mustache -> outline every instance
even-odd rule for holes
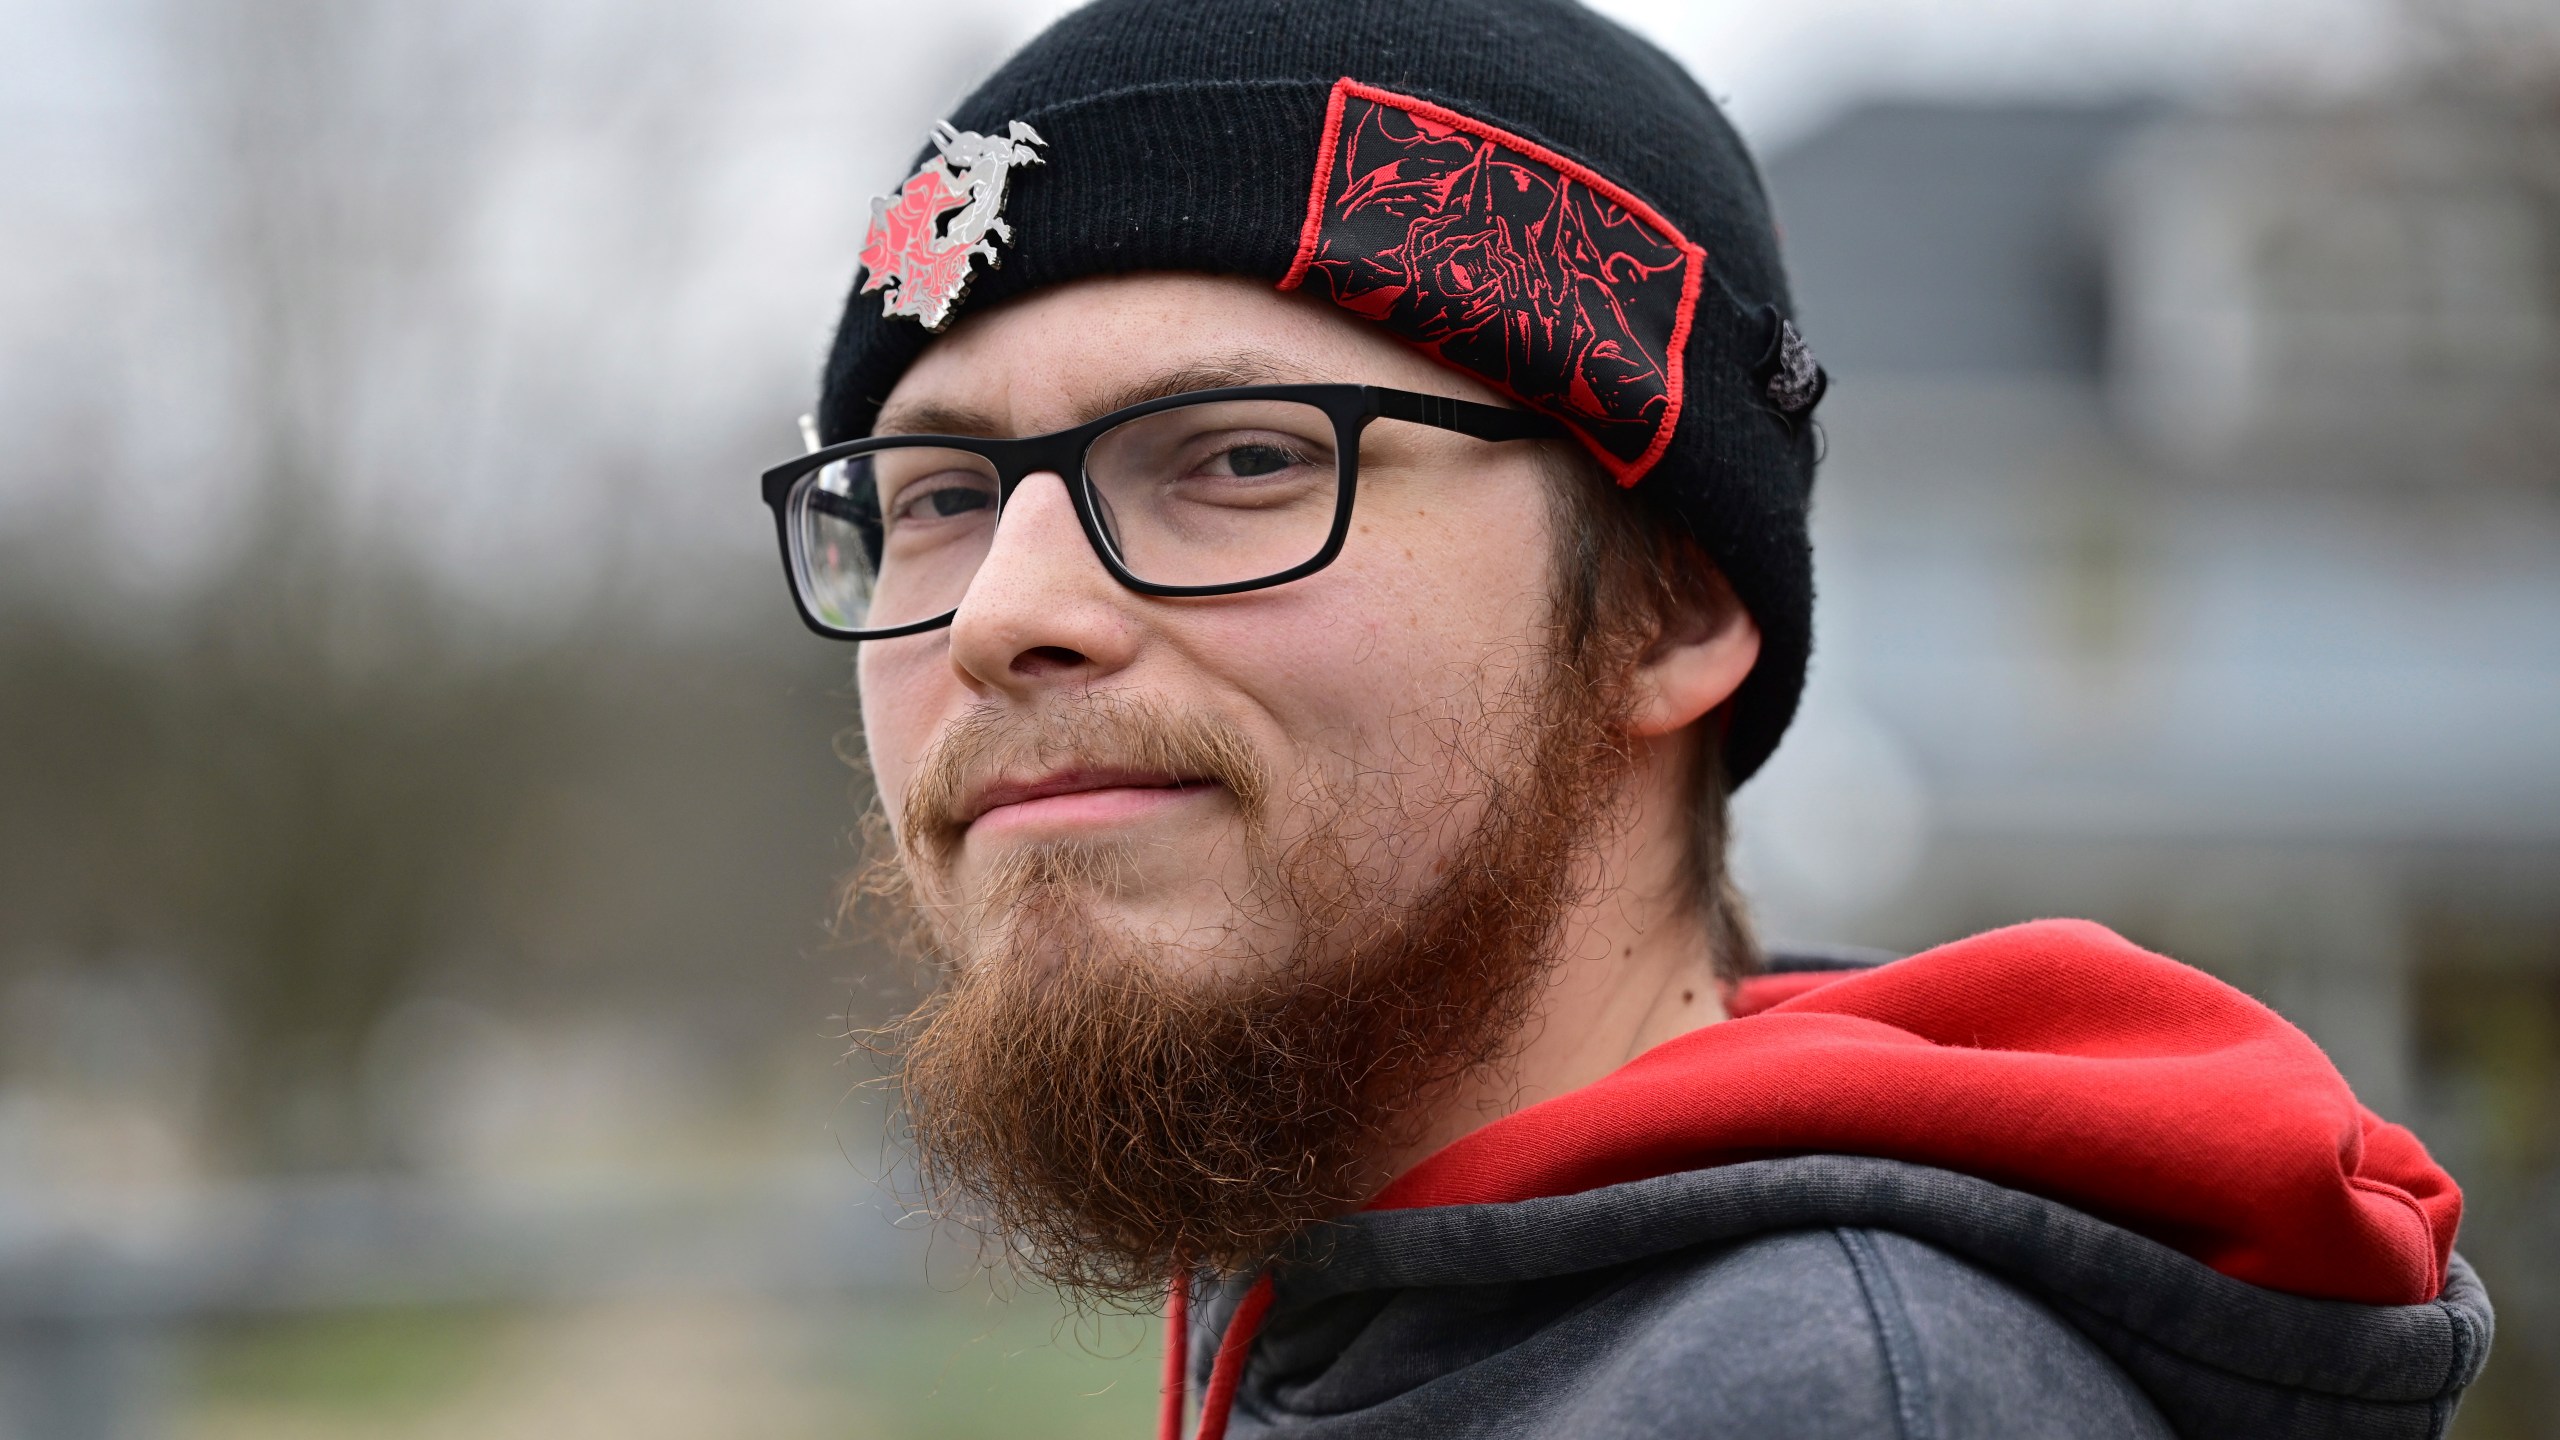
[[[1241,728],[1214,713],[1180,710],[1162,700],[1131,691],[1102,690],[1061,694],[1028,711],[995,704],[978,705],[949,724],[928,752],[899,810],[898,837],[901,848],[938,868],[948,863],[968,828],[971,797],[999,779],[1032,777],[1066,768],[1145,771],[1184,780],[1217,783],[1231,792],[1249,827],[1259,827],[1273,788],[1268,769]]]

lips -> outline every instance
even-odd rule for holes
[[[1170,795],[1206,788],[1216,782],[1153,771],[1110,769],[1069,769],[1029,778],[1000,780],[974,791],[959,812],[964,829],[993,811],[1047,799],[1103,791],[1158,791]]]

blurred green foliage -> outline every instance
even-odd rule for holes
[[[2477,914],[2450,918],[2432,939],[2438,962],[2423,974],[2416,995],[2420,1058],[2436,1093],[2434,1108],[2443,1118],[2431,1140],[2464,1186],[2465,1214],[2459,1246],[2480,1270],[2499,1308],[2499,1331],[2489,1364],[2458,1415],[2456,1440],[2518,1440],[2552,1433],[2560,1379],[2551,1362],[2560,1338],[2560,1197],[2553,1184],[2560,1167],[2560,955],[2551,954],[2548,934],[2481,923]]]
[[[197,1336],[189,1360],[195,1401],[214,1408],[287,1411],[347,1424],[425,1414],[456,1398],[493,1368],[501,1346],[527,1321],[521,1314],[455,1309],[349,1312],[323,1319],[302,1318],[234,1323]]]
[[[908,1440],[992,1440],[1030,1435],[1121,1440],[1149,1432],[1156,1402],[1158,1327],[1153,1321],[1074,1319],[1043,1294],[995,1301],[981,1287],[968,1292],[868,1292],[815,1304],[606,1306],[574,1310],[418,1310],[232,1325],[197,1337],[188,1354],[189,1401],[178,1419],[178,1433],[213,1440],[236,1436],[430,1437],[503,1434],[612,1434],[623,1440],[719,1434],[788,1440],[880,1436]]]

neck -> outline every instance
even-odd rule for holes
[[[1680,736],[1646,742],[1617,813],[1628,819],[1590,860],[1591,881],[1560,930],[1560,949],[1550,981],[1511,1056],[1501,1065],[1465,1078],[1436,1098],[1412,1138],[1383,1157],[1382,1182],[1467,1133],[1517,1110],[1586,1086],[1668,1039],[1726,1018],[1708,928],[1687,876],[1690,817],[1684,812]]]

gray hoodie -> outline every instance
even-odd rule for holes
[[[2471,1269],[2454,1256],[2444,1292],[2426,1304],[2376,1306],[2292,1296],[2231,1279],[2172,1249],[2054,1202],[1945,1170],[1876,1158],[1822,1155],[1747,1162],[1516,1203],[1365,1213],[1316,1238],[1283,1267],[1235,1399],[1230,1437],[1284,1435],[1314,1440],[1417,1440],[1421,1437],[1755,1437],[1759,1440],[1972,1440],[1976,1437],[2440,1437],[2489,1349],[2492,1309]],[[1204,1298],[1193,1319],[1193,1392],[1206,1391],[1210,1362],[1244,1287],[1239,1280]]]

